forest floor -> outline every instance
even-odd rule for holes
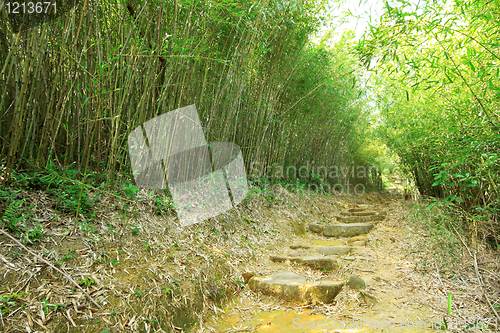
[[[111,196],[95,196],[95,219],[91,222],[80,221],[75,224],[73,216],[57,214],[53,208],[53,200],[42,193],[25,193],[26,198],[37,208],[32,218],[44,227],[45,239],[34,244],[22,245],[4,233],[0,234],[1,317],[0,329],[8,332],[257,332],[428,331],[439,328],[465,328],[465,321],[482,323],[486,329],[495,330],[497,326],[492,308],[497,308],[500,296],[499,254],[478,243],[472,244],[436,224],[433,218],[436,213],[415,202],[406,202],[396,193],[333,196],[292,193],[279,188],[272,193],[252,194],[236,209],[204,223],[181,228],[172,214],[158,213],[152,205],[152,199],[140,192],[132,212],[126,216],[119,208],[119,203]],[[363,244],[350,253],[333,257],[339,264],[334,270],[319,270],[288,261],[278,263],[270,261],[270,256],[290,251],[290,245],[343,246],[350,238],[329,238],[306,231],[311,223],[333,225],[337,217],[347,210],[362,204],[371,205],[386,214],[386,219],[376,223]],[[355,275],[366,283],[366,289],[352,289],[345,285],[331,304],[294,302],[252,291],[244,281],[244,273],[253,272],[257,278],[281,271],[292,272],[303,276],[310,282],[328,279],[343,283]]]

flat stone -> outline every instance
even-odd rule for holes
[[[357,208],[362,208],[364,210],[374,209],[374,205],[364,204],[361,204],[357,205]]]
[[[309,256],[302,259],[302,264],[306,265],[314,269],[316,269],[324,271],[329,271],[336,270],[339,268],[339,264],[337,260],[334,258],[328,258],[316,256]]]
[[[298,258],[298,256],[292,257],[285,255],[272,255],[269,257],[272,262],[276,262],[281,263],[279,262],[284,262],[287,260],[297,260]]]
[[[307,255],[274,255],[270,256],[270,260],[274,262],[284,262],[288,260],[291,262],[302,264],[318,270],[330,271],[338,269],[339,265],[338,261],[334,258],[330,258],[321,256]]]
[[[359,211],[357,212],[351,212],[351,215],[354,216],[368,216],[375,215],[378,213],[374,211]]]
[[[341,223],[337,224],[324,226],[323,235],[327,237],[349,237],[367,233],[373,228],[373,224],[365,223],[352,223],[346,224]]]
[[[347,285],[352,289],[358,289],[356,290],[362,289],[366,289],[366,285],[365,281],[358,276],[353,276],[348,280]]]
[[[348,210],[349,213],[360,212],[366,210],[363,208],[352,208]]]
[[[303,276],[290,272],[285,271],[281,271],[273,274],[272,275],[272,279],[275,279],[276,281],[280,280],[279,281],[278,283],[282,283],[286,284],[291,283],[301,284],[306,283],[306,278]]]
[[[318,301],[327,304],[331,304],[342,288],[345,283],[328,280],[317,281],[307,283],[305,277],[289,272],[278,272],[268,276],[252,276],[246,285],[254,292],[260,292],[266,295],[279,297],[285,300],[302,303],[308,303]]]
[[[356,241],[354,242],[350,245],[357,247],[361,247],[366,245],[366,242],[364,241]]]
[[[386,219],[386,216],[384,215],[373,215],[369,216],[359,216],[359,222],[369,222],[382,221]]]
[[[290,248],[293,249],[309,249],[310,247],[310,246],[299,244],[293,244],[295,245],[290,245]]]
[[[309,226],[309,230],[312,232],[318,233],[322,233],[324,229],[324,226],[322,225],[317,224],[313,223],[310,223]]]
[[[327,255],[344,255],[349,253],[355,250],[357,248],[350,246],[317,246],[316,248],[315,246],[315,251],[320,254]]]
[[[384,215],[368,215],[364,216],[338,216],[336,217],[339,222],[346,223],[362,223],[380,221],[384,220],[387,217]],[[369,212],[372,213],[374,212]]]
[[[345,223],[353,223],[360,222],[360,217],[356,216],[338,216],[336,217],[337,221]]]

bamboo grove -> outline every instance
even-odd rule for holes
[[[0,25],[0,76],[2,92],[0,98],[0,162],[7,176],[16,170],[44,168],[49,165],[76,168],[80,174],[97,173],[112,182],[118,174],[130,172],[126,136],[136,127],[160,114],[195,103],[208,141],[232,141],[241,147],[247,169],[259,176],[265,169],[277,164],[299,166],[309,161],[322,165],[369,164],[357,154],[361,143],[360,134],[368,124],[363,121],[363,98],[357,78],[356,59],[347,51],[350,41],[346,40],[335,46],[311,43],[310,38],[326,20],[327,2],[269,0],[262,2],[238,1],[160,0],[100,1],[79,1],[73,8],[58,19],[14,33],[4,10]]]
[[[385,14],[357,46],[361,60],[374,74],[373,94],[379,113],[378,134],[398,156],[407,173],[412,175],[416,185],[422,195],[441,198],[461,211],[462,228],[492,239],[500,235],[500,187],[500,75],[500,6],[498,1],[468,0],[421,2],[419,9],[403,0],[391,5],[386,4]]]

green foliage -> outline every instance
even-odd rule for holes
[[[24,206],[24,200],[11,200],[6,208],[1,219],[2,223],[12,232],[19,237],[20,237],[23,243],[33,243],[42,240],[44,237],[43,230],[38,222],[31,223],[29,217],[33,215],[32,211]]]
[[[24,291],[19,293],[13,293],[9,295],[0,295],[0,309],[2,316],[4,316],[13,311],[14,307],[18,306],[17,305],[16,299],[20,299],[20,298],[24,293],[25,295]],[[22,307],[20,308],[24,308],[24,304],[20,306]]]
[[[131,225],[132,229],[131,231],[133,235],[137,235],[138,233],[141,229],[141,228],[132,224]]]
[[[80,285],[85,285],[83,286],[89,287],[95,283],[94,279],[87,277],[83,278],[82,278],[80,282]]]
[[[87,190],[84,185],[84,182],[80,181],[81,174],[78,170],[70,168],[55,168],[51,163],[49,166],[41,171],[27,172],[19,173],[15,172],[13,178],[14,184],[25,190],[32,191],[44,191],[57,198],[56,207],[60,212],[69,213],[82,213],[89,216],[93,206],[87,194]],[[0,197],[3,195],[0,192]]]
[[[130,184],[128,184],[122,188],[125,192],[127,196],[130,200],[134,200],[136,196],[137,192],[141,191],[135,186],[129,183]]]
[[[44,303],[44,304],[42,308],[45,314],[47,315],[49,311],[49,309],[52,309],[55,313],[60,307],[64,308],[68,307],[64,304],[60,303],[52,304],[48,302],[44,297],[42,300]]]
[[[156,208],[156,213],[160,215],[170,215],[174,207],[171,197],[167,196],[165,197],[159,196],[161,197],[156,197],[152,200]]]
[[[93,206],[84,190],[83,190],[81,185],[67,183],[57,191],[51,192],[59,197],[59,201],[56,206],[61,212],[74,213],[82,212],[83,213],[88,214],[93,207]]]
[[[23,213],[22,206],[24,201],[11,201],[8,206],[3,215],[2,220],[7,227],[12,231],[20,231],[20,227],[18,226],[19,222],[23,221],[26,217],[21,213]]]
[[[482,215],[480,233],[495,237],[500,233],[498,208],[500,197],[500,160],[498,156],[500,149],[500,78],[498,70],[500,63],[500,54],[497,43],[490,42],[499,38],[499,14],[497,6],[491,2],[480,0],[466,0],[446,4],[440,1],[427,1],[417,10],[411,3],[400,1],[386,6],[386,11],[378,24],[374,25],[357,46],[361,61],[373,71],[372,87],[379,115],[377,134],[399,158],[404,171],[412,176],[421,194],[445,199],[463,212],[460,217],[466,227],[476,225],[476,214]],[[474,227],[468,231],[478,232]]]

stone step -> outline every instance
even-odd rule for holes
[[[309,225],[309,229],[311,232],[318,233],[323,233],[324,227],[326,225],[322,225],[314,223],[310,223]]]
[[[341,223],[326,225],[321,225],[313,223],[309,223],[309,231],[317,233],[322,234],[327,237],[350,237],[368,233],[373,227],[373,224],[367,223]]]
[[[373,224],[367,223],[340,223],[338,224],[325,226],[323,230],[323,236],[330,237],[350,237],[368,233],[373,227]]]
[[[362,211],[354,212],[350,212],[350,215],[353,216],[365,216],[378,215],[376,211],[370,211],[364,210]]]
[[[348,246],[336,246],[332,245],[320,246],[314,246],[312,247],[304,245],[291,245],[290,248],[293,249],[309,249],[314,252],[319,254],[326,255],[344,255],[354,251],[360,247],[365,245],[366,241],[363,239],[355,239],[355,236],[353,241],[348,241]],[[285,258],[292,261],[299,262],[298,260],[291,260],[292,256],[293,258],[305,256],[305,254],[296,254],[298,255],[293,255],[289,258]],[[273,257],[279,257],[281,258],[286,255],[282,256],[271,256],[271,261]],[[280,261],[286,261],[284,259]]]
[[[356,208],[362,208],[366,210],[370,209],[374,209],[375,207],[375,205],[365,204],[358,204]]]
[[[352,252],[357,249],[357,247],[351,246],[316,246],[314,249],[317,253],[325,255],[344,255],[349,253]]]
[[[247,285],[252,291],[261,293],[267,295],[279,297],[288,301],[303,303],[320,302],[327,304],[331,304],[343,287],[344,282],[328,280],[324,280],[312,282],[307,282],[305,277],[291,272],[277,272],[269,276],[246,276]]]
[[[295,255],[291,255],[284,254],[280,255],[271,255],[270,260],[274,262],[284,262],[288,260],[291,262],[299,263],[310,267],[315,269],[329,271],[336,270],[339,268],[339,264],[336,258],[331,258],[322,256],[314,255],[300,255],[302,254]]]
[[[356,223],[361,222],[359,223],[372,222],[381,221],[385,220],[386,216],[384,215],[371,215],[369,216],[337,216],[336,218],[339,222],[348,223]]]
[[[348,209],[348,213],[352,213],[365,211],[365,209],[363,208],[350,208],[352,209]]]
[[[290,245],[290,248],[293,249],[309,249],[310,247],[311,246],[300,244],[293,244],[295,245]]]
[[[313,245],[307,245],[303,243],[298,243],[290,245],[290,249],[295,250],[303,249],[306,250],[311,249],[312,246],[314,251],[316,247],[321,246],[342,246],[344,243],[341,241],[334,241],[327,240],[320,242],[320,244],[315,246]],[[348,238],[345,243],[348,245],[357,247],[364,246],[369,242],[368,236],[364,235],[359,235],[352,237]],[[316,241],[312,240],[313,244]]]

